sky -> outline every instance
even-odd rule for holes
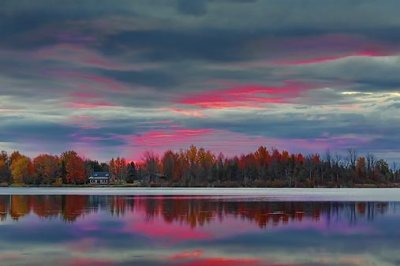
[[[192,144],[229,155],[253,152],[260,145],[304,153],[342,152],[353,147],[361,154],[369,152],[391,161],[400,160],[400,45],[400,21],[398,0],[200,0],[75,0],[67,1],[45,0],[1,0],[0,6],[0,149],[10,151],[18,149],[32,156],[42,153],[56,154],[72,149],[89,158],[104,160],[119,156],[138,161],[145,150],[159,153],[168,149],[179,150]]]

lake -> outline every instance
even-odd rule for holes
[[[57,189],[0,188],[0,265],[78,265],[134,265],[225,266],[248,265],[259,266],[380,265],[400,265],[400,192],[396,189],[179,189],[115,189],[111,188]]]

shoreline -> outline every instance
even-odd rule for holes
[[[314,189],[323,188],[330,189],[353,188],[365,189],[376,188],[400,188],[400,183],[383,183],[379,184],[355,184],[351,186],[333,187],[329,186],[305,187],[299,187],[269,186],[206,186],[199,186],[159,185],[153,185],[149,186],[129,184],[113,184],[103,185],[81,184],[73,185],[75,184],[51,185],[37,185],[17,184],[5,185],[0,184],[0,188],[172,188],[170,189],[176,188],[189,189],[193,188],[206,189],[213,188],[226,189],[224,188],[233,189],[246,189],[251,188],[268,189],[272,188],[287,189]]]
[[[239,199],[270,201],[336,201],[340,202],[349,201],[358,201],[362,202],[373,201],[383,201],[387,202],[392,201],[400,202],[400,189],[394,188],[171,188],[167,187],[155,188],[147,188],[143,187],[139,188],[115,187],[54,187],[2,187],[0,190],[0,195],[30,195],[34,196],[59,195],[77,195],[100,196],[128,196],[171,197],[171,196],[200,198],[203,197]]]

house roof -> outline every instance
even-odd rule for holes
[[[110,178],[110,174],[107,172],[93,172],[93,174],[88,178],[91,179],[108,179]]]

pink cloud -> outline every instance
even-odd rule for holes
[[[304,91],[312,88],[313,87],[300,83],[291,81],[287,81],[283,86],[272,86],[250,85],[239,86],[226,89],[215,90],[198,93],[187,95],[178,100],[176,103],[184,105],[194,106],[205,109],[243,108],[254,108],[264,106],[265,104],[276,103],[287,103],[292,99],[300,96]]]
[[[150,147],[157,147],[164,146],[167,144],[171,146],[184,143],[193,143],[196,139],[204,137],[213,133],[215,131],[211,129],[195,129],[173,128],[166,128],[168,129],[152,130],[148,131],[140,135],[135,135],[131,137],[131,141],[136,145],[140,145]]]

